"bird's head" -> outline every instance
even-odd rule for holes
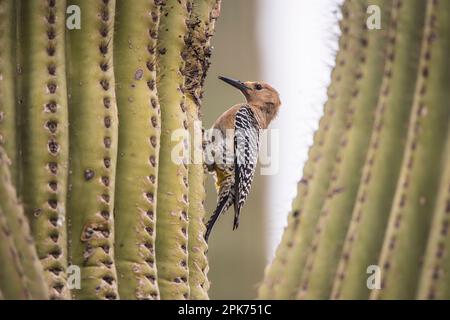
[[[219,79],[234,87],[238,89],[242,92],[246,99],[249,104],[258,108],[264,113],[265,113],[268,121],[269,122],[275,117],[281,105],[279,94],[273,87],[268,84],[264,82],[250,82],[252,81],[243,82],[233,79],[227,77],[219,76]]]

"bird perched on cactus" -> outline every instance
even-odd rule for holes
[[[211,152],[211,159],[206,154],[206,162],[207,170],[215,176],[218,199],[216,208],[207,224],[205,238],[207,242],[210,233],[219,216],[223,213],[232,205],[234,206],[234,218],[233,231],[238,227],[240,212],[248,196],[256,167],[258,155],[260,130],[266,129],[277,114],[281,103],[278,92],[269,84],[262,82],[243,82],[229,78],[220,76],[219,79],[240,90],[246,98],[246,103],[237,104],[226,111],[216,120],[211,130],[212,134],[205,144]]]

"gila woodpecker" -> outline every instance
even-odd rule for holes
[[[256,167],[258,155],[260,130],[266,129],[277,114],[281,103],[278,92],[268,84],[263,82],[243,82],[220,76],[219,79],[240,90],[246,99],[246,103],[237,104],[226,111],[217,119],[212,128],[214,132],[219,132],[219,140],[215,136],[205,144],[210,144],[214,160],[206,165],[208,171],[214,174],[218,196],[217,205],[215,210],[207,224],[205,238],[207,242],[210,233],[219,216],[223,213],[232,205],[234,206],[234,220],[233,231],[238,227],[240,212],[248,196]],[[231,143],[226,142],[226,136],[231,137]]]

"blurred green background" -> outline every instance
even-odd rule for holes
[[[264,235],[267,213],[267,204],[264,196],[268,178],[257,174],[254,181],[251,192],[243,210],[239,228],[233,232],[232,227],[233,213],[231,209],[219,219],[212,233],[209,243],[209,254],[210,268],[209,277],[211,281],[210,298],[215,299],[255,299],[258,282],[262,280],[266,262],[266,240]],[[222,10],[221,15],[216,25],[216,33],[213,39],[214,48],[211,67],[206,83],[205,96],[202,109],[204,128],[211,127],[216,118],[231,106],[244,101],[244,97],[236,90],[216,78],[219,74],[243,80],[261,80],[261,59],[259,52],[257,35],[258,15],[258,0],[224,0],[222,4]],[[214,210],[216,203],[216,194],[213,179],[209,177],[206,186],[208,195],[206,205],[208,216]]]

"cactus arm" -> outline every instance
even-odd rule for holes
[[[185,40],[185,73],[186,104],[188,124],[190,149],[190,161],[188,166],[189,198],[188,216],[189,220],[188,240],[188,256],[190,299],[208,299],[209,281],[207,275],[209,267],[206,255],[207,245],[204,239],[205,227],[203,220],[205,216],[205,210],[204,206],[205,194],[204,182],[205,178],[202,162],[202,134],[201,121],[199,116],[203,91],[203,84],[210,64],[209,60],[212,50],[210,40],[214,33],[214,27],[220,11],[220,0],[194,0],[190,6],[191,10],[190,17],[188,21],[188,34]]]
[[[371,140],[364,167],[350,225],[335,278],[331,298],[336,299],[367,299],[370,291],[367,287],[367,266],[376,265],[381,248],[389,214],[404,153],[407,127],[415,90],[415,79],[417,74],[421,39],[425,14],[426,3],[421,0],[414,0],[407,4],[400,1],[395,1],[391,23],[388,50],[383,82],[381,88]]]
[[[441,164],[446,135],[449,125],[450,110],[447,103],[450,98],[450,92],[448,88],[450,81],[450,69],[446,67],[448,57],[450,53],[450,39],[446,34],[450,28],[450,1],[428,1],[425,32],[423,40],[419,73],[413,107],[410,120],[405,154],[389,219],[386,235],[378,264],[382,269],[381,290],[372,290],[371,299],[411,299],[415,297],[421,269],[421,260],[425,251],[437,193],[441,174]]]
[[[159,176],[157,200],[157,219],[156,254],[158,273],[158,283],[162,299],[189,299],[188,267],[188,172],[186,163],[175,162],[172,158],[173,149],[180,150],[180,140],[172,141],[172,133],[179,132],[183,140],[187,140],[187,117],[185,107],[185,98],[181,90],[184,84],[181,72],[185,66],[181,54],[184,47],[184,37],[187,31],[186,21],[188,14],[186,0],[168,0],[163,8],[159,29],[157,67],[158,94],[161,107],[161,142],[159,159],[153,159],[159,162]],[[181,140],[182,149],[185,143]]]
[[[365,61],[361,66],[361,78],[357,84],[358,95],[351,101],[350,106],[347,129],[340,144],[336,165],[333,171],[336,178],[330,185],[327,197],[321,210],[321,216],[317,226],[311,252],[307,259],[306,268],[302,280],[302,287],[298,297],[309,299],[326,299],[330,296],[332,282],[337,266],[344,241],[359,183],[359,179],[364,162],[374,117],[374,113],[378,98],[378,94],[382,79],[382,75],[378,71],[383,69],[387,35],[385,30],[377,30],[373,32],[367,31],[367,48]],[[384,25],[387,25],[390,9],[392,2],[380,0],[372,3],[381,7],[381,15]]]
[[[0,41],[1,45],[0,52],[0,144],[5,150],[11,162],[10,168],[13,179],[14,185],[17,185],[18,176],[17,167],[16,125],[15,98],[15,50],[14,46],[16,33],[15,31],[16,1],[12,0],[0,0]]]
[[[21,86],[23,101],[21,113],[24,120],[19,127],[24,132],[22,146],[24,155],[23,166],[23,184],[21,194],[24,200],[26,213],[30,221],[32,233],[36,242],[37,251],[45,270],[51,298],[69,298],[69,292],[66,285],[66,271],[67,263],[65,209],[67,178],[68,146],[67,109],[67,98],[65,70],[65,1],[22,1],[21,35],[23,46]]]
[[[131,6],[128,0],[119,0],[116,6],[116,24],[117,28],[115,36],[114,57],[115,61],[126,61],[126,63],[115,64],[115,72],[117,85],[116,89],[118,108],[120,114],[119,145],[120,154],[117,165],[117,180],[115,206],[115,254],[119,283],[119,293],[122,299],[158,299],[159,295],[155,257],[156,211],[156,199],[158,179],[158,163],[150,161],[151,157],[158,160],[160,141],[160,112],[157,94],[156,71],[155,65],[157,36],[161,7],[153,1],[136,1]]]
[[[333,115],[327,127],[326,138],[317,142],[323,145],[314,157],[316,162],[312,176],[308,181],[307,192],[303,201],[299,199],[298,204],[294,202],[292,215],[297,216],[293,223],[298,223],[291,245],[292,247],[284,263],[287,267],[279,272],[283,274],[275,288],[274,297],[279,299],[294,298],[297,291],[304,268],[309,247],[314,235],[314,228],[317,223],[320,209],[325,198],[332,171],[339,145],[338,142],[345,129],[345,118],[347,113],[349,102],[352,98],[352,89],[357,81],[356,76],[357,66],[362,55],[363,49],[361,42],[361,27],[365,18],[362,1],[352,1],[345,4],[343,14],[347,9],[349,15],[343,25],[343,41],[341,45],[343,50],[338,63],[342,65],[342,70],[331,80],[338,83],[331,93],[333,98],[331,111]],[[296,208],[297,204],[301,208]]]
[[[421,274],[417,299],[450,299],[450,257],[449,253],[450,243],[450,239],[448,231],[449,225],[448,217],[450,213],[450,128],[448,128],[447,139],[445,151],[442,161],[443,166],[442,171],[442,176],[434,212],[432,225],[425,256],[424,264]]]
[[[81,29],[68,31],[69,43],[69,95],[71,156],[70,161],[70,186],[68,200],[69,225],[71,233],[69,245],[71,264],[81,267],[81,288],[72,290],[73,296],[78,299],[118,299],[117,279],[114,261],[114,220],[113,209],[118,137],[118,124],[113,63],[113,31],[115,7],[115,0],[70,0],[69,5],[78,5],[82,11]]]

